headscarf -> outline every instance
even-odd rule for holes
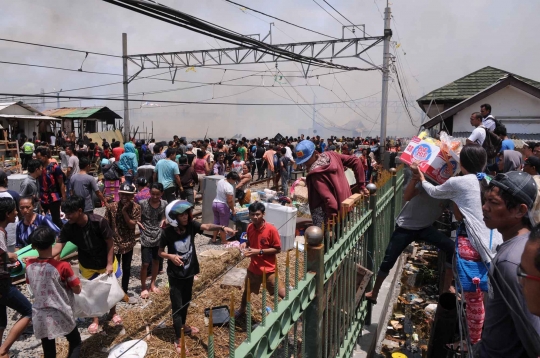
[[[512,171],[520,170],[523,164],[522,154],[519,152],[512,150],[506,150],[504,151],[503,152],[504,161],[503,172],[506,173]]]

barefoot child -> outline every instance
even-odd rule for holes
[[[81,284],[79,279],[74,273],[69,262],[53,260],[52,246],[55,242],[56,232],[48,227],[38,226],[29,238],[33,248],[37,250],[40,255],[36,258],[27,259],[26,280],[30,286],[35,297],[32,313],[32,319],[34,323],[34,334],[36,338],[41,340],[45,358],[56,357],[56,345],[55,338],[65,336],[69,343],[68,358],[76,358],[80,357],[81,339],[73,313],[74,294],[79,294],[81,290]]]

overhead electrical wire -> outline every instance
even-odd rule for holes
[[[206,21],[202,21],[188,14],[149,0],[145,1],[139,0],[102,0],[104,1],[160,20],[186,29],[249,49],[287,60],[299,62],[313,66],[332,68],[337,68],[351,70],[374,70],[372,69],[363,69],[341,65],[319,59],[298,54],[286,50],[243,35],[237,34],[230,30],[222,30],[217,26]]]
[[[106,54],[97,52],[82,50],[73,49],[62,47],[50,45],[41,44],[22,41],[14,40],[10,39],[0,38],[0,41],[3,41],[15,43],[35,46],[55,49],[74,52],[90,54],[109,57],[122,58],[122,56],[118,55]]]
[[[61,96],[34,94],[3,93],[0,93],[1,96],[14,97],[24,97],[47,98],[54,98],[86,100],[121,101],[125,100],[121,98],[113,98],[81,96]],[[128,99],[127,102],[143,102],[166,103],[191,104],[205,104],[198,101],[176,101],[172,100],[140,99]],[[296,104],[278,103],[230,103],[224,102],[222,103],[205,103],[207,104],[220,105],[228,105],[251,106],[288,106]],[[331,104],[342,103],[342,101],[337,102],[327,102],[323,103],[305,104],[309,106],[316,105],[326,105]],[[298,105],[304,105],[303,103]]]
[[[340,39],[333,36],[327,35],[323,33],[313,30],[304,27],[276,17],[265,13],[260,11],[238,3],[230,0],[223,0],[227,2],[241,7],[247,9],[265,16],[269,17],[287,24],[304,30],[324,36],[329,38],[336,39]]]

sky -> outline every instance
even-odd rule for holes
[[[208,130],[208,137],[256,136],[299,135],[298,131],[315,127],[324,130],[324,136],[336,132],[335,127],[360,128],[363,136],[375,136],[380,133],[381,71],[353,71],[336,74],[325,68],[314,68],[309,75],[328,74],[317,78],[304,79],[299,76],[299,64],[280,62],[278,66],[287,79],[275,80],[275,63],[264,64],[224,66],[220,69],[198,68],[194,71],[178,70],[175,83],[140,78],[129,85],[130,98],[147,100],[195,101],[245,103],[310,103],[306,106],[177,105],[161,104],[143,106],[136,102],[129,103],[131,126],[153,130],[155,139],[169,139],[175,134],[192,138],[203,137]],[[415,134],[424,117],[415,101],[425,94],[485,66],[491,66],[539,81],[537,59],[540,55],[535,30],[540,3],[533,0],[508,1],[500,0],[466,0],[443,1],[395,0],[390,3],[393,34],[391,48],[412,118],[408,116],[398,94],[399,88],[395,73],[390,74],[387,135],[403,137]],[[2,15],[0,33],[2,38],[118,55],[122,52],[122,33],[128,34],[128,54],[211,49],[233,45],[97,0],[0,0]],[[267,34],[271,21],[273,44],[325,40],[323,36],[302,30],[220,0],[159,0],[163,4],[243,34]],[[122,78],[118,76],[62,71],[0,63],[0,92],[34,94],[51,92],[121,82]],[[122,59],[89,54],[83,64],[85,54],[0,41],[0,61],[25,63],[76,69],[91,71],[122,74]],[[242,4],[310,29],[341,38],[342,24],[350,24],[321,0],[237,1]],[[375,36],[383,35],[385,0],[326,0],[355,24],[365,24],[366,33]],[[122,95],[122,83],[97,88],[66,92],[61,95],[118,97]],[[85,106],[107,106],[123,117],[123,102],[97,100],[62,101],[60,107]],[[253,76],[226,83],[256,87],[210,85],[192,89],[180,90],[194,85],[182,81],[217,83],[247,75]],[[367,52],[376,65],[382,65],[382,43]],[[347,66],[370,67],[356,57],[333,61]],[[321,106],[312,103],[339,102],[361,99],[354,103]],[[139,77],[163,73],[167,70],[144,70]],[[56,99],[46,99],[45,108],[57,108]],[[142,95],[143,92],[175,89],[171,92]],[[39,107],[41,99],[25,101]],[[131,64],[129,74],[136,73],[137,67]],[[315,1],[325,8],[335,19],[317,5]],[[171,78],[167,72],[157,78]],[[347,30],[346,37],[356,36]],[[3,97],[0,102],[11,101]]]

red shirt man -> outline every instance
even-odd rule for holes
[[[283,286],[276,282],[275,275],[277,254],[281,252],[281,243],[278,231],[273,225],[268,223],[264,220],[265,210],[265,206],[260,202],[255,202],[249,206],[249,215],[252,222],[248,227],[247,232],[248,241],[240,245],[244,256],[250,257],[251,262],[247,270],[245,287],[247,288],[247,283],[249,278],[250,292],[258,294],[262,283],[263,272],[266,272],[266,282],[267,290],[273,296],[275,284],[279,285],[278,293],[281,298],[285,297],[285,290]],[[235,314],[237,317],[245,314],[247,299],[247,290],[244,291],[240,308]]]

